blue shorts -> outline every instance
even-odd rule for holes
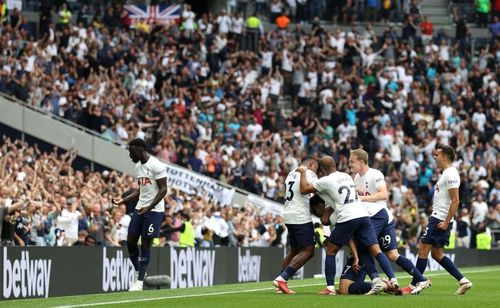
[[[292,249],[299,249],[304,248],[308,246],[315,246],[315,239],[313,223],[309,222],[304,224],[286,224],[288,231],[288,243]]]
[[[341,247],[348,244],[349,240],[354,237],[354,238],[361,246],[368,247],[378,243],[376,235],[372,224],[369,217],[361,217],[355,219],[340,223],[336,224],[329,238],[330,242],[334,244],[339,247]]]
[[[363,270],[363,266],[357,274],[352,267],[353,261],[354,261],[353,257],[349,257],[347,261],[342,272],[340,279],[346,279],[355,282],[363,282],[365,279],[366,273],[364,269]]]
[[[429,244],[437,248],[442,248],[449,245],[450,232],[454,223],[449,223],[447,230],[444,231],[437,228],[438,224],[442,221],[435,217],[430,216],[429,220],[428,225],[425,229],[422,237],[421,242],[425,244]]]
[[[141,236],[147,238],[158,238],[160,235],[160,230],[161,224],[163,220],[164,214],[163,212],[156,212],[150,211],[142,215],[138,215],[137,210],[134,210],[132,216],[129,226],[128,230],[128,234],[132,235]]]
[[[379,245],[382,251],[385,252],[390,251],[397,248],[397,242],[395,230],[395,225],[394,221],[388,223],[389,218],[386,210],[382,209],[370,218],[372,222],[375,232],[377,236]]]

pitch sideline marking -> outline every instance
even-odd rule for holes
[[[54,308],[69,308],[86,307],[95,306],[112,305],[129,303],[161,300],[172,299],[189,298],[209,296],[227,295],[230,294],[246,293],[272,290],[275,288],[265,288],[252,289],[244,290],[240,290],[217,292],[210,293],[192,294],[181,295],[165,296],[153,298],[147,298],[124,300],[105,302],[92,303],[72,305],[54,306]],[[500,271],[500,269],[495,269],[467,271],[464,271],[461,273],[468,274],[487,272],[495,272]],[[292,288],[297,288],[324,285],[324,283],[315,283],[313,284],[307,284],[292,286]],[[439,273],[424,275],[427,277],[439,276],[450,275],[446,272],[444,273]],[[412,277],[407,275],[405,276],[400,276],[397,278],[410,278]]]

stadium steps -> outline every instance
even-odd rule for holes
[[[431,21],[436,27],[443,26],[450,26],[453,24],[453,20],[451,16],[451,12],[449,6],[448,0],[423,0],[420,4],[421,10],[422,10],[421,14],[427,16],[429,21]]]

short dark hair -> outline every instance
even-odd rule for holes
[[[313,156],[309,155],[307,155],[301,160],[301,164],[303,164],[309,161],[313,161],[316,162],[316,160]]]
[[[129,142],[129,147],[135,146],[136,147],[140,147],[146,150],[147,148],[146,142],[142,139],[138,138],[135,138]]]
[[[452,162],[455,160],[455,153],[454,149],[450,146],[441,144],[439,144],[436,146],[436,150],[440,149],[443,154]]]

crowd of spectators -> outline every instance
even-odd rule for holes
[[[257,44],[249,46],[243,16],[228,13],[195,15],[186,5],[181,23],[165,25],[142,23],[135,29],[119,4],[108,7],[98,18],[79,18],[65,25],[56,25],[49,20],[40,23],[41,37],[35,40],[31,29],[22,16],[1,25],[1,67],[0,90],[9,92],[31,104],[96,131],[109,139],[126,141],[138,137],[146,139],[158,157],[279,202],[283,201],[283,184],[285,175],[297,165],[303,154],[333,154],[342,172],[347,170],[347,158],[351,149],[361,147],[369,151],[371,165],[385,173],[391,194],[390,203],[397,217],[403,240],[410,244],[421,216],[430,214],[433,185],[438,175],[431,154],[437,142],[452,145],[458,153],[457,165],[462,176],[461,195],[461,212],[476,214],[485,210],[473,205],[485,201],[492,216],[498,215],[500,155],[498,80],[500,49],[498,40],[481,48],[478,55],[471,54],[466,36],[451,37],[443,30],[429,33],[426,40],[417,35],[418,17],[409,10],[401,27],[390,27],[380,36],[376,36],[369,23],[357,28],[336,28],[333,32],[323,28],[317,16],[312,19],[312,32],[306,32],[300,24],[283,29],[260,30]],[[471,223],[471,229],[484,230],[486,223],[479,228]],[[220,214],[230,216],[225,208]]]
[[[138,188],[133,178],[113,171],[92,172],[88,169],[76,170],[71,165],[78,154],[75,150],[64,152],[56,148],[48,152],[41,151],[37,144],[32,145],[3,136],[0,146],[0,222],[1,246],[70,246],[74,245],[91,246],[108,246],[117,247],[126,245],[128,227],[136,201],[120,206],[113,205],[111,199],[117,196],[126,195]],[[162,226],[164,230],[179,226],[184,219],[182,213],[189,213],[189,218],[195,229],[195,235],[198,245],[211,248],[215,245],[235,246],[282,247],[286,242],[286,234],[282,217],[263,211],[255,205],[249,203],[240,205],[235,204],[222,208],[215,202],[204,196],[191,196],[170,187],[166,199],[165,219]],[[179,232],[163,232],[158,245],[178,246]]]

